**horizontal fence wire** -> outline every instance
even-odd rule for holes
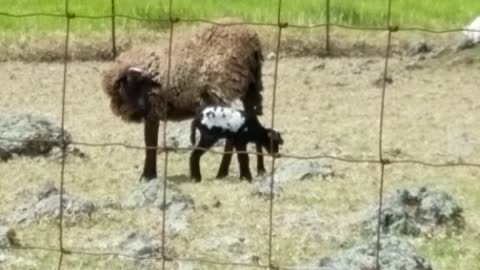
[[[369,26],[361,26],[336,23],[301,24],[295,24],[287,23],[286,27],[291,28],[302,28],[306,29],[315,28],[337,28],[351,30],[374,31],[389,31],[385,27]],[[185,22],[186,23],[201,23],[224,26],[246,25],[255,26],[263,26],[278,27],[278,23],[258,22],[219,22],[212,20],[200,18],[179,18],[175,18],[177,23]],[[122,14],[93,16],[71,13],[70,16],[76,19],[103,19],[122,18],[136,21],[170,23],[171,19],[167,18],[163,19],[139,17],[135,16]],[[437,34],[442,34],[467,31],[465,32],[480,32],[480,30],[461,28],[440,29],[442,30],[423,27],[404,26],[406,27],[397,26],[397,32],[405,31],[410,32],[414,31],[419,32],[423,32]],[[45,13],[28,13],[20,14],[4,12],[0,12],[0,16],[19,18],[38,17],[57,17],[59,18],[67,16],[65,14]]]
[[[72,141],[67,145],[80,146],[95,148],[120,147],[121,148],[137,150],[155,149],[161,152],[171,152],[179,155],[186,154],[196,149],[204,150],[206,152],[216,155],[222,155],[226,153],[232,154],[241,153],[271,157],[274,155],[278,159],[288,159],[311,160],[323,159],[351,163],[365,163],[378,164],[382,163],[378,159],[372,158],[367,158],[353,157],[350,155],[341,156],[320,154],[316,155],[309,155],[287,154],[284,153],[272,154],[264,152],[260,153],[253,151],[220,151],[209,148],[205,148],[194,146],[184,147],[174,146],[160,147],[162,146],[150,147],[117,142],[109,143],[93,143],[76,141]],[[480,168],[480,163],[476,162],[462,161],[453,161],[437,162],[415,159],[398,159],[384,158],[383,162],[387,165],[392,164],[415,164],[427,167],[475,167]],[[0,137],[0,140],[14,142],[25,142],[58,143],[58,140],[42,140],[40,139],[24,140]]]
[[[120,257],[128,259],[143,261],[154,260],[162,261],[162,256],[136,256],[118,251],[119,252],[112,252],[96,251],[80,249],[74,249],[64,248],[63,254],[68,255],[74,255],[94,257]],[[195,262],[209,265],[228,266],[245,267],[255,269],[267,269],[273,267],[266,264],[258,263],[259,264],[230,261],[211,260],[213,259],[197,257],[199,258],[191,258],[174,257],[165,259],[166,262]],[[51,253],[62,253],[58,248],[23,245],[24,246],[2,247],[0,245],[0,250],[4,250],[11,249],[9,250],[40,251]],[[312,267],[284,266],[279,266],[275,269],[294,270],[312,270]],[[314,270],[320,270],[324,268],[315,267]]]
[[[326,0],[326,22],[317,24],[301,25],[281,21],[282,1],[278,0],[277,13],[277,21],[273,23],[251,22],[216,22],[211,20],[196,18],[177,18],[172,16],[173,0],[169,0],[168,17],[164,19],[139,17],[115,13],[116,0],[111,0],[111,14],[98,16],[78,14],[69,11],[69,1],[65,0],[65,13],[29,13],[17,14],[5,12],[0,12],[0,16],[16,18],[43,17],[65,18],[65,43],[63,77],[61,92],[61,140],[20,140],[0,137],[0,140],[15,142],[39,142],[60,144],[62,152],[61,158],[59,216],[58,226],[59,230],[58,247],[45,247],[25,245],[17,246],[0,246],[0,250],[35,250],[55,253],[59,253],[57,269],[62,269],[64,255],[105,256],[114,256],[140,260],[154,260],[162,262],[162,269],[166,268],[166,262],[196,262],[205,264],[266,269],[273,269],[298,270],[307,268],[275,265],[273,258],[273,231],[275,227],[273,222],[274,200],[273,191],[276,159],[290,158],[307,160],[320,159],[326,159],[349,163],[357,163],[378,164],[380,170],[378,200],[379,200],[376,242],[376,269],[380,270],[381,247],[380,243],[381,235],[381,218],[384,187],[384,170],[386,165],[405,164],[413,164],[430,167],[467,167],[480,168],[480,163],[459,161],[455,162],[433,162],[410,159],[390,159],[384,157],[383,148],[383,136],[385,103],[389,62],[393,32],[416,31],[437,34],[457,32],[480,32],[480,31],[461,28],[444,29],[440,30],[416,27],[399,27],[391,24],[392,0],[387,0],[387,22],[386,27],[356,26],[332,23],[330,19],[330,0]],[[279,57],[281,46],[282,29],[287,28],[307,29],[326,28],[326,51],[330,53],[330,32],[333,27],[351,30],[372,31],[384,31],[388,32],[385,50],[385,59],[380,107],[378,151],[378,158],[354,158],[349,156],[317,155],[306,156],[291,154],[280,154],[258,153],[250,151],[219,151],[197,147],[151,147],[139,146],[116,142],[98,143],[73,141],[67,142],[65,138],[65,104],[66,96],[70,27],[71,19],[111,19],[112,57],[117,56],[116,41],[116,22],[117,18],[149,22],[163,22],[169,24],[169,46],[167,76],[167,89],[170,83],[171,56],[174,28],[175,23],[202,23],[227,26],[239,25],[268,26],[277,28],[277,42],[274,72],[271,118],[271,129],[275,124],[276,92],[278,79]],[[169,154],[182,151],[189,152],[195,149],[200,149],[213,154],[222,155],[226,153],[240,153],[255,154],[272,157],[272,172],[270,180],[268,251],[268,264],[245,263],[230,261],[221,261],[202,258],[172,258],[166,256],[166,207],[162,208],[161,249],[161,256],[134,256],[120,252],[103,252],[91,251],[81,248],[67,248],[64,243],[63,201],[67,145],[91,147],[122,147],[135,150],[155,149],[164,153],[162,202],[166,206],[168,171],[168,162]],[[167,142],[167,115],[165,110],[162,136],[164,146]],[[318,267],[314,269],[323,269]]]

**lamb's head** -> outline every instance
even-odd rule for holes
[[[132,66],[128,67],[124,67],[119,71],[116,74],[115,78],[104,77],[104,88],[111,99],[111,107],[113,112],[121,117],[123,120],[133,122],[141,122],[149,113],[151,109],[151,106],[149,98],[151,95],[153,87],[154,88],[160,87],[160,84],[151,79],[149,75],[140,68]],[[105,82],[114,84],[110,86],[105,84]]]
[[[272,129],[266,129],[266,139],[263,143],[264,146],[267,151],[271,154],[275,154],[279,152],[280,145],[284,145],[284,141],[280,133]]]

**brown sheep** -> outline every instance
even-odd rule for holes
[[[119,56],[116,60],[102,75],[102,89],[110,99],[110,105],[112,112],[126,122],[144,122],[144,138],[146,147],[158,147],[158,138],[159,122],[164,120],[179,121],[193,118],[199,109],[208,105],[226,105],[237,99],[242,101],[245,111],[254,115],[262,115],[262,95],[263,87],[261,75],[263,56],[260,42],[257,33],[244,26],[226,26],[214,25],[207,28],[188,40],[172,44],[170,78],[167,83],[168,57],[168,48],[158,49],[132,49]],[[156,178],[156,149],[147,148],[145,156],[145,161],[142,176],[148,180]],[[232,154],[224,154],[217,176],[218,179],[227,176]],[[261,146],[257,143],[257,172],[262,175],[265,171]],[[233,143],[227,139],[224,150],[229,153],[233,150]]]

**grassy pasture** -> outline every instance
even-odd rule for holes
[[[277,118],[289,142],[286,151],[295,154],[333,154],[376,157],[379,91],[370,84],[382,70],[383,59],[322,59],[308,58],[283,59],[280,65],[279,108]],[[466,142],[473,150],[464,158],[474,162],[480,159],[479,124],[474,120],[480,109],[477,86],[479,55],[477,49],[471,62],[452,64],[452,59],[432,60],[413,72],[406,70],[408,60],[394,59],[391,70],[395,83],[388,88],[386,122],[386,149],[401,149],[404,156],[436,161],[457,157],[449,152],[447,142],[448,130],[456,128],[475,139]],[[289,186],[285,196],[275,202],[274,260],[284,266],[298,264],[320,256],[332,254],[357,235],[357,231],[349,231],[348,223],[354,219],[357,210],[370,204],[376,199],[378,188],[378,171],[377,166],[338,164],[337,171],[342,176],[329,182],[313,181]],[[421,253],[431,261],[434,269],[477,269],[480,265],[480,230],[478,170],[459,168],[436,169],[413,166],[392,166],[387,169],[385,193],[392,192],[394,188],[428,185],[451,192],[464,207],[467,217],[467,230],[461,235],[442,235],[414,240]],[[214,212],[197,211],[192,218],[194,222],[190,232],[172,242],[178,253],[187,257],[198,256],[226,261],[234,261],[222,252],[205,253],[191,240],[208,236],[212,227],[229,226],[247,236],[254,245],[251,249],[264,263],[266,259],[267,202],[251,196],[253,186],[237,182],[233,178],[226,181],[207,180],[203,185],[181,184],[182,191],[192,195],[199,204],[211,205],[216,197],[224,205]],[[67,125],[79,141],[120,141],[132,144],[141,143],[141,128],[123,123],[112,116],[105,99],[95,84],[99,62],[74,63],[69,66]],[[109,200],[120,201],[136,183],[143,153],[116,149],[84,149],[93,159],[87,162],[73,161],[67,164],[67,190],[101,202]],[[60,63],[38,63],[0,62],[0,78],[4,83],[0,113],[34,111],[59,121],[59,89],[63,67]],[[405,27],[424,27],[438,30],[462,27],[480,13],[480,0],[393,0],[392,23]],[[233,17],[246,21],[276,23],[278,0],[173,0],[173,15],[185,19],[210,19]],[[22,158],[1,165],[0,214],[5,215],[18,203],[28,199],[22,190],[34,190],[48,180],[58,180],[59,164],[52,162]],[[66,228],[66,246],[92,248],[88,238],[114,234],[128,227],[158,234],[160,217],[151,213],[110,212],[104,211],[89,223]],[[116,23],[118,30],[133,34],[147,30],[164,29],[165,25],[153,20],[168,18],[168,0],[116,0],[116,14],[150,19],[149,22],[118,17]],[[331,0],[331,22],[354,26],[381,26],[385,24],[388,0]],[[72,22],[72,31],[95,43],[101,43],[89,34],[110,32],[111,0],[70,0],[68,9],[79,17]],[[28,35],[43,37],[44,33],[59,33],[62,43],[65,18],[42,16],[15,18],[0,15],[0,36],[7,36],[12,43]],[[304,25],[325,23],[325,0],[283,0],[282,20],[291,24]],[[22,14],[39,13],[65,14],[65,0],[0,0],[0,13]],[[325,216],[325,223],[321,229],[324,238],[311,241],[302,227],[292,230],[280,217],[306,209],[316,209]],[[16,229],[23,243],[57,247],[58,230],[54,224],[35,224],[30,227]],[[129,269],[116,259],[73,255],[65,258],[64,269]],[[22,255],[38,263],[33,269],[50,269],[57,264],[57,253],[31,252]],[[187,172],[187,156],[172,155],[172,175]],[[264,72],[267,104],[271,99],[273,62],[268,60]],[[207,157],[205,172],[212,176],[215,169],[214,157]],[[203,269],[248,269],[219,266],[202,265]],[[324,110],[319,120],[308,117],[319,109]],[[26,40],[22,52],[38,44]],[[323,146],[312,153],[311,144],[318,141]],[[369,66],[360,74],[354,73],[357,66]],[[80,16],[108,16],[101,19],[87,19]],[[325,70],[317,69],[323,62]],[[245,207],[237,209],[240,201]],[[298,32],[289,28],[286,33]],[[100,126],[106,129],[91,128]]]
[[[421,1],[410,0],[393,0],[392,5],[392,17],[393,23],[406,27],[424,27],[436,29],[449,28],[461,28],[480,12],[480,2],[476,0],[438,1],[430,0]],[[172,8],[173,15],[183,19],[212,19],[222,17],[234,17],[251,22],[276,23],[278,0],[236,0],[232,1],[214,0],[174,0]],[[330,14],[332,23],[354,26],[380,26],[385,25],[387,13],[387,0],[359,0],[355,1],[339,0],[331,0],[330,7]],[[115,0],[115,14],[147,19],[150,21],[133,20],[126,18],[117,18],[117,27],[123,30],[137,30],[145,26],[157,28],[161,28],[166,25],[154,20],[167,18],[169,1],[165,0],[158,1],[142,0]],[[282,3],[282,10],[281,21],[287,21],[291,24],[305,25],[326,23],[326,0],[289,0]],[[19,19],[0,15],[0,31],[4,33],[64,31],[65,25],[65,19],[61,17],[36,16]],[[50,13],[60,15],[65,14],[66,5],[64,0],[1,0],[0,12],[15,14],[42,13]],[[112,12],[111,8],[112,0],[70,0],[68,10],[78,16],[110,16]],[[87,32],[96,31],[108,31],[111,27],[111,18],[95,19],[78,18],[75,24],[75,31]]]
[[[372,84],[383,67],[383,58],[306,58],[283,58],[279,64],[279,78],[275,127],[284,133],[286,143],[282,153],[307,156],[324,154],[375,160],[378,153],[378,126],[381,91]],[[415,159],[441,163],[461,158],[477,164],[480,159],[480,123],[475,119],[480,113],[477,75],[480,65],[478,49],[463,52],[464,61],[452,61],[450,57],[423,60],[421,68],[412,70],[406,68],[411,58],[392,58],[389,66],[394,82],[388,86],[385,111],[384,148],[386,156],[395,155],[393,159]],[[363,210],[378,199],[379,171],[377,164],[355,164],[332,161],[337,177],[325,180],[318,178],[288,184],[283,195],[274,200],[273,260],[283,267],[299,265],[344,249],[359,240],[360,233],[355,227]],[[237,166],[232,166],[232,176],[223,180],[213,180],[220,159],[219,155],[206,155],[202,162],[205,181],[199,185],[188,181],[176,183],[183,192],[192,196],[198,207],[191,216],[191,228],[166,242],[179,257],[198,258],[226,262],[246,261],[224,248],[204,250],[201,241],[212,236],[243,236],[248,240],[245,249],[265,263],[268,257],[268,201],[252,195],[255,186],[237,180]],[[459,234],[438,234],[412,239],[420,254],[429,260],[435,270],[467,270],[479,268],[480,234],[480,187],[478,168],[453,167],[435,168],[409,164],[391,164],[385,169],[385,195],[399,188],[426,186],[447,191],[465,208],[466,230]],[[69,63],[66,108],[66,127],[78,142],[121,142],[132,145],[142,145],[142,131],[141,126],[125,124],[112,115],[105,97],[96,84],[101,64],[87,61]],[[103,148],[82,146],[81,150],[89,156],[87,160],[69,159],[66,165],[65,187],[67,192],[101,203],[122,201],[137,183],[144,152],[120,147]],[[46,116],[54,122],[60,123],[60,91],[63,63],[25,63],[12,61],[0,63],[0,79],[3,83],[0,114],[29,112]],[[101,240],[133,230],[160,237],[161,215],[159,210],[122,210],[100,209],[91,220],[65,226],[64,243],[73,250],[102,251]],[[18,205],[30,200],[34,191],[49,181],[59,182],[60,163],[39,158],[19,158],[0,164],[0,216],[5,217]],[[62,269],[160,269],[159,261],[155,268],[142,268],[132,261],[128,264],[116,257],[83,256],[73,253],[65,257]],[[22,244],[57,248],[58,228],[54,223],[38,223],[26,227],[14,226]],[[17,251],[16,255],[34,263],[30,268],[24,264],[5,269],[52,269],[58,262],[58,254],[39,251]],[[263,73],[265,84],[265,113],[262,122],[269,123],[272,97],[274,61],[267,59]],[[188,153],[176,153],[169,156],[168,176],[188,175]],[[318,214],[313,227],[287,219],[303,212]],[[252,268],[205,264],[193,269],[223,270]],[[164,165],[164,155],[159,155],[159,166]],[[166,269],[179,270],[184,268],[168,265]],[[359,66],[365,67],[361,73],[355,72]],[[218,199],[221,207],[212,207]],[[176,124],[170,123],[166,128],[174,128]]]

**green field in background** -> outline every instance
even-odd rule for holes
[[[392,0],[392,20],[394,24],[439,29],[462,27],[480,14],[480,0]],[[278,0],[173,0],[173,12],[174,16],[185,19],[210,19],[224,17],[239,17],[246,21],[276,23]],[[331,19],[332,23],[361,26],[381,26],[385,25],[387,11],[387,0],[331,0]],[[282,21],[287,21],[291,24],[298,24],[303,25],[325,23],[326,12],[326,0],[282,0]],[[63,31],[65,27],[65,19],[61,17],[54,18],[43,16],[16,18],[0,15],[0,32],[28,32]],[[115,0],[116,14],[153,19],[162,18],[167,19],[169,0]],[[65,14],[65,0],[0,0],[0,12],[17,14],[36,13],[44,13]],[[69,0],[69,10],[77,15],[90,16],[111,16],[111,6],[112,0]],[[72,25],[74,31],[80,31],[84,32],[108,30],[111,26],[111,19],[91,19],[77,18]],[[123,18],[117,18],[117,25],[120,29],[133,30],[142,27],[161,27],[166,25],[156,22],[147,23]]]

